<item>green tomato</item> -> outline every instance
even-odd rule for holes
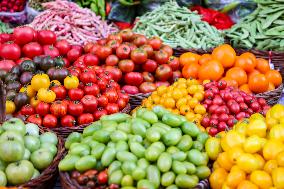
[[[35,151],[31,154],[31,161],[35,167],[36,169],[41,170],[45,169],[46,168],[52,163],[53,159],[53,155],[49,150],[45,149],[39,149]]]
[[[206,158],[206,154],[201,153],[201,152],[196,149],[193,149],[189,151],[188,154],[188,160],[192,163],[197,166],[203,165],[207,165],[208,161],[208,155]]]
[[[81,157],[75,164],[76,171],[77,170],[79,171],[82,172],[95,168],[97,161],[96,163],[96,159],[95,157],[91,155],[86,155],[88,156]]]
[[[39,128],[36,124],[32,123],[28,123],[27,125],[26,123],[26,135],[35,136],[35,137],[39,137]]]
[[[77,142],[81,142],[82,137],[81,134],[82,133],[74,132],[70,134],[67,138],[65,142],[65,148],[68,149],[70,148],[71,144]]]
[[[75,146],[70,149],[69,153],[75,155],[82,156],[89,155],[90,153],[90,147],[86,144],[79,144]]]
[[[203,132],[201,133],[199,133],[197,137],[197,141],[201,142],[204,146],[206,142],[209,137],[209,135],[207,133]]]
[[[31,179],[34,179],[38,177],[39,175],[40,177],[40,172],[36,169],[34,169],[34,171],[33,175]]]
[[[198,178],[202,180],[207,178],[207,176],[208,178],[211,172],[210,169],[206,166],[200,166],[196,168],[196,176],[200,177]]]
[[[183,122],[183,121],[180,117],[180,116],[170,113],[165,113],[167,114],[164,114],[162,118],[162,122],[172,127],[179,127]]]
[[[127,175],[123,176],[123,177],[121,181],[121,185],[122,187],[129,186],[133,186],[133,177],[132,179],[131,175]]]
[[[82,133],[83,137],[92,136],[94,132],[101,129],[102,128],[101,121],[98,121],[94,122],[90,125],[85,128],[84,127],[83,135]]]
[[[181,128],[183,132],[184,133],[191,136],[191,137],[195,137],[193,138],[197,137],[200,132],[201,132],[197,126],[197,125],[191,122],[187,122],[189,121],[183,123]]]
[[[26,133],[26,127],[24,123],[21,119],[17,118],[12,118],[7,121],[6,121],[2,124],[2,128],[6,131],[10,130],[14,131],[18,131],[23,137]]]
[[[110,135],[111,141],[115,142],[122,141],[127,141],[128,139],[128,137],[126,133],[122,131],[118,130],[115,131]]]
[[[60,161],[58,166],[60,171],[71,171],[75,169],[75,163],[81,158],[77,155],[68,155],[66,156],[65,156],[63,160]]]
[[[40,140],[35,136],[25,136],[24,139],[25,143],[25,147],[31,152],[33,152],[38,149],[39,149],[41,144],[40,145]]]
[[[146,177],[146,173],[143,168],[139,167],[137,168],[134,170],[133,170],[132,174],[132,178],[137,181],[144,179]]]
[[[197,141],[194,141],[192,147],[194,149],[198,149],[196,150],[202,151],[204,147],[204,146],[201,142]]]
[[[95,140],[102,143],[107,143],[110,139],[110,133],[111,133],[110,131],[102,130],[98,130],[94,132],[92,136],[94,140]]]
[[[54,157],[57,153],[57,147],[52,143],[45,143],[41,144],[40,148],[49,150],[52,154],[53,156]]]
[[[160,120],[162,118],[164,114],[169,113],[171,113],[163,107],[161,106],[154,106],[152,110],[159,118]]]
[[[120,140],[122,141],[118,141],[115,145],[115,148],[117,152],[120,151],[129,151],[129,147],[127,143],[127,142],[124,141],[124,140]]]
[[[191,148],[193,144],[191,136],[187,135],[183,135],[181,138],[181,139],[177,145],[177,147],[181,150],[185,152],[187,151]]]
[[[117,152],[116,156],[117,160],[121,161],[122,162],[136,161],[135,162],[137,161],[137,157],[132,153],[127,151],[120,151],[118,152]]]
[[[5,174],[1,169],[0,172],[0,186],[6,186],[7,184],[7,179]]]
[[[173,146],[177,144],[179,144],[177,143],[181,140],[182,134],[181,130],[176,128],[172,128],[171,130],[164,135],[163,136],[162,138],[165,145],[169,146]]]
[[[9,131],[5,131],[0,137],[0,142],[3,141],[12,140],[10,139],[15,140],[23,144],[24,144],[24,138],[18,131],[14,131],[10,130]]]
[[[0,171],[5,171],[6,166],[7,166],[5,162],[0,159]]]
[[[47,132],[43,133],[41,136],[40,134],[40,139],[41,143],[47,143],[45,142],[54,143],[52,144],[57,145],[58,141],[58,139],[56,135],[54,133],[50,132]]]
[[[137,142],[130,142],[130,148],[131,152],[139,158],[141,158],[145,156],[145,150],[146,150],[143,145]]]
[[[144,180],[139,180],[137,184],[137,188],[142,189],[142,188],[149,189],[156,189],[155,185],[151,182],[149,180],[143,179]]]
[[[156,130],[158,129],[148,129],[146,132],[146,139],[150,141],[151,142],[156,142],[160,140],[161,136],[160,132],[158,131]]]
[[[170,171],[171,172],[167,172],[162,175],[161,181],[161,185],[166,187],[172,185],[174,183],[175,179],[175,175],[174,173]]]
[[[113,161],[108,168],[108,173],[109,175],[113,173],[115,171],[120,169],[122,164],[120,161]]]
[[[133,174],[132,173],[136,168],[137,167],[135,162],[131,161],[129,162],[123,162],[122,166],[121,167],[122,172],[127,175],[127,174],[129,175]]]
[[[32,178],[34,171],[34,167],[32,163],[30,161],[26,160],[22,160],[14,163],[10,163],[7,167],[5,171],[7,178],[9,184],[14,185],[19,185],[27,182]]]
[[[23,144],[15,140],[6,140],[8,141],[4,141],[0,142],[0,159],[6,162],[13,162],[18,161],[23,159],[25,149]]]
[[[148,122],[148,123],[153,124],[157,122],[158,122],[158,117],[154,112],[147,110],[146,111],[145,110],[141,116],[138,116],[143,119]]]
[[[118,171],[114,171],[109,177],[108,183],[111,184],[116,184],[120,185],[123,177],[123,174],[121,170],[116,170]]]
[[[131,134],[131,123],[125,122],[123,122],[119,124],[117,128],[119,130],[124,132],[128,134]]]
[[[21,159],[25,160],[29,160],[31,155],[31,152],[27,149],[25,149],[23,158]]]
[[[180,188],[193,188],[197,185],[199,181],[198,177],[194,175],[180,174],[176,177],[175,181],[176,185]]]

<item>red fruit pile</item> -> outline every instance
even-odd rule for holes
[[[239,120],[250,117],[253,113],[257,113],[266,114],[266,112],[270,107],[263,98],[256,98],[254,95],[248,94],[244,92],[227,85],[226,81],[221,81],[217,82],[211,82],[204,85],[205,91],[203,104],[207,110],[208,114],[204,116],[200,124],[207,129],[210,135],[215,136],[219,132],[229,129]]]
[[[28,1],[26,0],[3,0],[1,1],[0,2],[0,12],[12,12],[10,13],[16,12],[20,12],[24,10],[26,2]]]

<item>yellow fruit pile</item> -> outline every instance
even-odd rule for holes
[[[277,104],[270,109],[264,118],[261,114],[253,114],[249,119],[241,121],[234,126],[234,129],[226,133],[221,134],[221,147],[223,152],[219,154],[213,165],[213,172],[209,180],[212,189],[229,189],[233,188],[240,189],[271,189],[275,188],[279,189],[284,188],[284,105]]]
[[[150,97],[149,97],[143,101],[142,105],[148,108],[150,108],[155,105],[161,105],[168,109],[171,112],[185,116],[189,121],[193,121],[199,125],[203,115],[207,112],[205,108],[200,102],[204,99],[204,87],[197,80],[193,79],[187,79],[181,78],[169,87],[163,86],[158,87],[156,91],[152,93]]]

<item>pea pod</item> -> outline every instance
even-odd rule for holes
[[[141,158],[145,156],[145,149],[140,143],[136,142],[130,142],[130,148],[131,152],[137,156],[139,158]]]
[[[172,158],[170,154],[166,152],[163,152],[159,157],[157,163],[157,165],[160,171],[163,172],[167,172],[171,169],[172,165]]]
[[[109,175],[110,175],[115,171],[120,169],[122,164],[120,163],[122,162],[117,161],[113,161],[108,168],[108,170],[107,170]]]
[[[158,168],[156,167],[158,166],[153,165],[149,165],[147,169],[147,178],[150,182],[154,184],[155,188],[159,188],[160,184],[160,172]]]
[[[75,164],[75,166],[76,170],[77,170],[81,172],[83,172],[87,170],[95,168],[96,164],[96,159],[95,157],[91,155],[86,155],[88,156],[81,157]]]
[[[105,120],[114,121],[118,123],[124,122],[125,121],[130,118],[131,118],[130,115],[123,113],[114,113],[116,114],[106,115],[101,117],[102,122],[103,121]]]
[[[65,144],[65,148],[68,149],[69,149],[72,143],[76,142],[80,142],[82,138],[81,133],[75,132],[71,133],[67,138]]]
[[[175,181],[175,175],[174,173],[170,171],[171,172],[167,172],[162,175],[161,180],[161,185],[166,187],[172,185]]]
[[[75,164],[80,158],[79,156],[75,155],[68,155],[70,156],[66,156],[63,160],[61,160],[58,166],[60,171],[71,171],[75,169]]]
[[[113,172],[109,177],[108,183],[111,184],[115,184],[120,185],[123,177],[123,174],[121,170],[117,170]]]
[[[137,161],[137,157],[133,154],[131,152],[123,151],[119,151],[118,153],[117,151],[116,157],[118,160],[122,162],[127,161]]]
[[[164,123],[173,127],[179,127],[182,123],[183,122],[180,118],[179,116],[169,113],[165,114],[164,114],[162,118],[163,123]]]
[[[103,143],[107,143],[110,139],[110,133],[109,131],[101,130],[97,130],[99,131],[95,131],[92,136],[93,136],[93,139],[99,142]]]
[[[116,154],[116,150],[113,148],[107,147],[103,153],[101,159],[101,161],[102,165],[106,167],[110,165],[115,159]]]

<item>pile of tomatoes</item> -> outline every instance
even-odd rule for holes
[[[239,120],[250,117],[251,114],[256,113],[266,114],[266,112],[270,107],[263,98],[256,98],[254,95],[248,94],[244,92],[227,85],[225,81],[222,80],[218,82],[211,82],[204,85],[205,89],[203,105],[206,107],[208,114],[204,116],[201,122],[202,126],[205,127],[210,135],[215,136],[219,132],[227,130],[233,127],[235,123]]]
[[[143,35],[133,33],[131,30],[127,29],[128,30],[123,30],[116,34],[111,35],[106,39],[97,41],[96,43],[87,43],[84,48],[86,53],[88,53],[78,59],[74,64],[76,66],[88,66],[90,61],[91,60],[97,64],[101,63],[103,65],[114,75],[114,80],[121,83],[123,90],[130,94],[142,93],[146,93],[155,91],[157,86],[164,85],[168,85],[176,78],[181,77],[181,73],[179,70],[179,62],[178,58],[172,56],[173,52],[172,48],[166,45],[163,45],[161,40],[155,37],[148,39]]]
[[[203,54],[202,56],[189,52],[182,54],[180,58],[180,63],[182,67],[182,73],[183,77],[188,78],[195,78],[201,80],[210,80],[217,81],[222,80],[226,81],[229,85],[251,94],[252,93],[262,93],[268,91],[273,90],[282,84],[282,79],[281,75],[278,71],[270,69],[270,66],[267,60],[260,58],[256,58],[254,54],[247,52],[237,56],[235,51],[229,44],[225,44],[215,48],[211,54]]]
[[[283,144],[284,132],[283,125],[284,109],[284,105],[277,104],[267,111],[266,117],[265,117],[258,113],[252,115],[249,119],[245,119],[237,123],[231,131],[220,134],[220,139],[216,138],[219,142],[219,147],[215,150],[221,152],[218,156],[215,156],[215,161],[213,165],[213,171],[209,179],[211,188],[213,189],[226,188],[234,188],[243,189],[247,188],[251,189],[266,188],[284,188],[284,142]]]

